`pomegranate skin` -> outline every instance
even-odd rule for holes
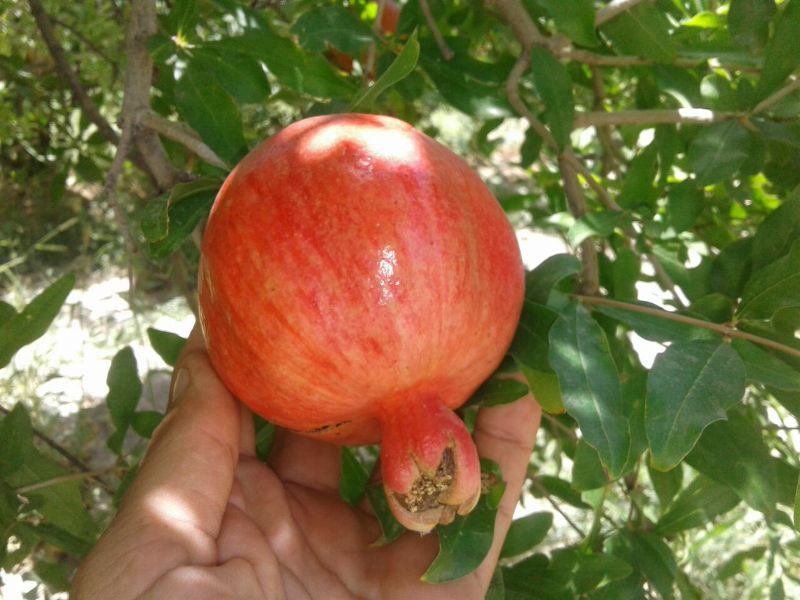
[[[205,230],[199,274],[200,317],[211,361],[228,388],[256,413],[281,426],[322,439],[350,445],[380,442],[383,426],[398,428],[404,413],[421,422],[438,414],[431,403],[454,409],[462,405],[500,363],[514,335],[523,299],[524,273],[515,234],[491,192],[461,158],[401,120],[376,115],[344,114],[308,118],[290,125],[248,154],[227,178],[216,199]],[[393,490],[403,495],[420,472],[434,473],[446,447],[465,457],[469,452],[469,491],[455,499],[460,513],[474,506],[479,477],[475,447],[461,452],[465,437],[447,426],[429,428],[415,444],[405,478],[393,473],[383,475],[405,488]],[[403,448],[391,448],[392,456],[403,456]]]

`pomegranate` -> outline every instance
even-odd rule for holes
[[[226,179],[213,205],[204,235],[199,276],[200,317],[212,363],[229,389],[255,412],[278,425],[312,437],[350,446],[381,442],[381,474],[388,502],[397,519],[409,529],[425,532],[473,509],[480,495],[480,468],[476,449],[467,429],[454,412],[499,364],[514,334],[523,298],[523,268],[514,232],[492,194],[465,162],[442,145],[395,118],[363,114],[310,117],[289,126],[248,154]]]

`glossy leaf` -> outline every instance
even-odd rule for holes
[[[582,266],[580,262],[575,256],[568,254],[556,254],[546,259],[534,269],[526,274],[525,287],[525,295],[526,299],[539,304],[546,305],[552,290],[562,279],[576,275],[581,272]]]
[[[260,62],[251,56],[237,52],[223,53],[213,48],[201,47],[194,50],[189,68],[194,68],[211,76],[218,85],[240,103],[257,103],[264,102],[271,92],[271,87]]]
[[[592,211],[577,220],[567,233],[567,239],[571,246],[576,247],[580,245],[585,239],[592,237],[598,237],[602,238],[607,237],[613,233],[615,229],[622,226],[626,220],[626,215],[620,211]]]
[[[755,272],[748,282],[743,292],[738,314],[741,319],[769,319],[780,309],[800,306],[800,239],[793,244],[789,253],[779,259]]]
[[[777,389],[793,392],[800,392],[800,372],[776,356],[766,351],[753,343],[738,339],[731,342],[734,348],[739,354],[745,364],[748,380]]]
[[[164,361],[168,365],[174,367],[187,339],[174,333],[160,330],[151,327],[147,329],[147,334],[151,345],[155,351]]]
[[[602,34],[609,38],[615,51],[620,54],[636,55],[658,62],[670,62],[675,58],[676,52],[675,44],[669,33],[668,23],[663,13],[650,3],[640,3],[621,13],[601,27]]]
[[[512,521],[500,554],[500,558],[509,558],[521,555],[533,549],[544,540],[553,523],[553,514],[549,512],[535,512]]]
[[[151,241],[149,245],[150,253],[154,258],[164,258],[177,251],[198,224],[209,212],[220,185],[219,180],[201,178],[190,182],[176,184],[169,195],[167,214],[167,233],[160,239]]]
[[[33,430],[28,412],[22,404],[18,403],[0,422],[0,478],[9,476],[16,471],[24,464],[27,457],[33,450]]]
[[[669,470],[679,463],[692,449],[705,428],[712,423],[726,418],[726,410],[739,402],[744,394],[745,368],[738,354],[724,341],[704,340],[676,341],[663,353],[657,357],[648,377],[646,408],[646,429],[652,456],[652,465],[659,470]]]
[[[519,363],[518,367],[527,380],[530,390],[536,400],[545,412],[552,414],[560,414],[565,412],[563,401],[561,394],[557,376],[555,373],[547,371],[540,371],[526,367],[524,364]]]
[[[339,493],[342,499],[352,506],[356,506],[360,501],[364,495],[369,481],[370,471],[363,463],[356,450],[344,446],[341,450],[341,474],[339,488]]]
[[[746,238],[734,242],[726,246],[714,260],[712,264],[709,279],[712,289],[734,299],[738,299],[751,274],[754,259],[761,254],[754,251],[754,238]]]
[[[535,479],[530,492],[536,497],[542,497],[545,493],[557,497],[573,507],[581,509],[587,509],[591,507],[582,498],[580,493],[572,487],[569,482],[554,476],[542,475]]]
[[[556,312],[540,304],[525,300],[515,336],[508,352],[513,357],[521,364],[530,369],[546,372],[550,371],[548,359],[549,337],[549,331],[558,316]]]
[[[379,482],[378,484],[370,484],[366,489],[366,495],[371,507],[380,526],[381,532],[381,536],[373,542],[372,546],[381,546],[392,542],[404,534],[406,530],[395,518],[390,509],[382,486]]]
[[[633,209],[652,206],[660,191],[654,186],[658,169],[658,148],[655,144],[651,144],[643,150],[631,161],[623,183],[621,191],[617,199],[618,203],[624,208]]]
[[[620,580],[629,576],[633,571],[631,565],[625,560],[612,554],[579,554],[573,579],[576,591],[582,594],[589,593],[603,583]]]
[[[797,43],[797,36],[800,29],[800,0],[788,0],[782,4],[782,10],[776,17],[773,33],[765,49],[764,66],[757,88],[757,96],[762,98],[775,91],[795,69],[800,63],[800,47]]]
[[[702,213],[705,207],[705,199],[702,189],[697,187],[692,181],[688,180],[676,185],[671,188],[668,197],[668,214],[670,223],[676,232],[682,232],[691,228]]]
[[[165,415],[157,411],[148,410],[134,412],[130,420],[130,427],[140,436],[147,439],[151,438],[153,433],[163,419]]]
[[[654,310],[658,312],[640,312],[620,306],[613,306],[597,305],[593,310],[607,316],[624,323],[642,337],[650,341],[663,342],[675,340],[705,338],[716,336],[707,330],[685,323],[672,320],[666,317],[671,314],[659,306],[643,302],[637,302],[632,305]],[[662,310],[666,316],[659,316]]]
[[[598,41],[595,31],[595,19],[594,6],[592,0],[574,0],[568,3],[561,0],[535,0],[554,20],[557,29],[571,39],[575,44],[592,47],[597,45]]]
[[[365,24],[344,8],[336,6],[326,6],[302,13],[290,30],[296,35],[301,46],[308,50],[315,52],[321,52],[325,50],[328,44],[354,57],[373,40],[372,32]]]
[[[10,319],[17,314],[17,312],[12,305],[4,301],[0,300],[0,328]]]
[[[711,424],[703,433],[693,450],[686,458],[687,463],[705,475],[728,485],[735,490],[749,505],[765,514],[769,518],[774,514],[776,501],[776,475],[768,449],[762,438],[761,427],[738,412],[733,410],[727,420]]]
[[[494,526],[498,503],[506,484],[500,479],[488,493],[482,495],[475,509],[466,516],[457,516],[454,522],[437,528],[439,540],[439,553],[422,576],[422,581],[434,584],[456,580],[475,570],[484,560],[491,547],[494,535]]]
[[[793,244],[800,236],[800,188],[798,188],[764,219],[757,229],[752,241],[752,259],[753,265],[756,270],[770,264],[789,253]]]
[[[545,107],[543,117],[545,123],[552,134],[559,148],[563,149],[569,145],[569,137],[573,127],[574,111],[574,104],[571,79],[568,71],[549,51],[535,46],[531,51],[531,68],[536,89]]]
[[[114,452],[120,453],[122,438],[130,425],[143,389],[138,373],[136,358],[131,348],[127,345],[117,353],[112,360],[107,377],[107,383],[109,390],[106,401],[112,422],[119,435],[108,442]]]
[[[608,477],[596,450],[581,439],[577,443],[573,459],[572,478],[572,486],[579,491],[584,491],[596,489],[604,486],[609,482]]]
[[[793,519],[794,525],[796,530],[800,532],[800,476],[798,479],[794,502],[793,513]]]
[[[371,106],[382,92],[401,81],[414,71],[419,60],[420,48],[416,31],[410,37],[400,53],[374,84],[365,90],[351,105],[351,110],[356,111]]]
[[[75,277],[72,273],[68,273],[57,280],[38,295],[20,312],[7,319],[0,327],[0,368],[6,366],[17,351],[24,346],[31,343],[43,335],[57,315],[75,283]]]
[[[695,173],[697,184],[702,185],[708,185],[729,179],[735,175],[743,164],[750,156],[751,146],[750,133],[736,121],[727,121],[713,124],[701,131],[690,145],[687,153],[688,167]]]
[[[731,510],[741,502],[740,496],[729,486],[713,480],[703,475],[699,475],[685,488],[678,495],[667,512],[660,517],[655,526],[655,533],[664,536],[672,535],[691,529],[704,526],[717,517]]]
[[[198,64],[191,63],[176,84],[176,104],[181,117],[197,132],[205,143],[230,165],[236,164],[246,153],[248,149],[244,136],[242,120],[239,109],[232,97],[216,80],[211,73],[207,72]]]
[[[661,471],[654,469],[648,462],[648,474],[661,506],[661,513],[663,514],[674,498],[682,488],[683,480],[683,469],[681,464],[668,471]]]
[[[604,332],[583,307],[572,303],[561,315],[550,330],[550,362],[557,374],[566,411],[578,421],[585,440],[595,448],[612,478],[619,476],[625,464],[630,447],[630,432],[623,408],[619,377]]]
[[[775,0],[731,0],[728,15],[728,26],[731,37],[738,44],[752,51],[758,51],[764,48],[768,40],[770,23],[775,11]]]
[[[474,393],[469,402],[471,404],[478,404],[482,406],[496,406],[513,402],[527,394],[530,391],[527,385],[514,379],[493,377],[485,381]]]

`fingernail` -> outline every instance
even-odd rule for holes
[[[190,376],[187,367],[181,367],[175,375],[169,401],[168,409],[174,408],[174,407],[180,400],[187,388],[190,382]]]

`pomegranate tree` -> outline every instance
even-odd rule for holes
[[[228,388],[255,412],[276,424],[308,436],[346,445],[381,443],[381,473],[387,499],[396,518],[407,528],[423,532],[472,510],[480,495],[480,468],[476,448],[461,419],[454,412],[498,366],[514,334],[523,298],[523,269],[514,232],[497,201],[475,173],[454,153],[399,119],[357,113],[306,118],[286,128],[247,155],[225,181],[212,208],[203,242],[199,281],[201,320],[211,361]]]

